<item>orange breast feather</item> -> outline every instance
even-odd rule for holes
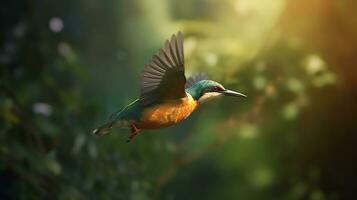
[[[167,127],[177,123],[188,117],[196,108],[198,104],[191,96],[192,95],[187,94],[187,97],[176,100],[169,101],[147,108],[143,111],[142,116],[139,122],[135,123],[136,127],[140,129],[154,129]]]

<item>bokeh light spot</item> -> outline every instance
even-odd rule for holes
[[[285,119],[292,120],[296,118],[298,116],[299,112],[299,108],[297,104],[295,103],[290,103],[284,107],[283,110],[283,115]]]
[[[50,30],[56,33],[60,32],[62,31],[64,27],[63,20],[57,17],[53,17],[55,18],[51,18],[49,22],[49,26]]]
[[[309,55],[306,61],[306,70],[309,75],[313,75],[323,70],[325,66],[325,63],[319,56],[315,55]]]
[[[52,114],[52,108],[49,104],[40,102],[39,103],[35,103],[32,108],[33,112],[39,114],[43,115],[48,117],[49,116]]]

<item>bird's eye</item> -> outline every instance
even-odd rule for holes
[[[215,86],[213,87],[213,91],[221,91],[223,89],[219,88],[221,87]]]

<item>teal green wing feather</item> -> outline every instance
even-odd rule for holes
[[[109,132],[117,122],[124,121],[135,121],[139,120],[141,115],[142,109],[139,105],[139,101],[138,99],[133,102],[121,110],[112,114],[107,122],[97,128],[93,130],[93,134],[97,135],[98,136],[102,136]]]
[[[133,102],[121,110],[116,112],[112,114],[107,122],[97,128],[93,130],[93,134],[97,135],[98,136],[102,136],[109,132],[117,122],[122,121],[135,121],[140,119],[141,111],[138,101],[140,101],[138,99]]]
[[[112,123],[114,123],[119,120],[139,120],[141,115],[141,109],[139,105],[139,99],[136,100],[121,110],[116,112],[111,115],[108,121]]]
[[[176,35],[173,35],[170,41],[167,40],[164,47],[160,49],[158,53],[154,55],[151,61],[145,66],[141,76],[140,91],[140,95],[139,102],[141,106],[147,106],[161,101],[167,99],[177,99],[185,97],[185,86],[186,80],[184,72],[184,63],[183,42],[183,38],[180,32]]]

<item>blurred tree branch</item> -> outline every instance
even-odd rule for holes
[[[280,82],[280,78],[274,83],[267,84],[264,94],[256,98],[251,110],[241,114],[239,118],[233,116],[223,122],[219,124],[215,127],[216,132],[220,133],[218,137],[210,143],[203,147],[188,154],[182,155],[182,150],[190,141],[194,132],[189,132],[176,146],[176,153],[174,158],[161,175],[156,179],[153,196],[153,199],[158,199],[162,188],[175,176],[178,170],[182,167],[191,163],[205,155],[209,153],[213,149],[215,149],[224,144],[231,139],[237,138],[241,134],[230,131],[232,128],[237,126],[237,124],[250,123],[263,123],[262,114],[263,108],[266,101],[268,97],[274,93],[274,88],[277,83]]]

